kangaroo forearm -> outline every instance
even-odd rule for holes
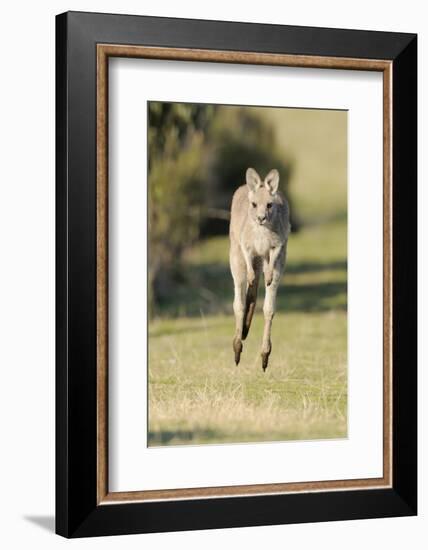
[[[253,269],[253,258],[250,252],[247,248],[243,246],[242,249],[243,254],[247,268],[248,271],[252,271]]]
[[[270,255],[269,262],[269,266],[271,270],[273,270],[275,266],[275,264],[280,254],[283,247],[284,246],[280,245],[272,249]]]

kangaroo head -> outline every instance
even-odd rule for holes
[[[258,174],[253,168],[248,168],[246,172],[246,181],[248,189],[249,209],[249,214],[253,221],[260,225],[265,225],[271,221],[274,215],[277,201],[276,201],[279,182],[279,172],[275,169],[270,171],[263,181]]]

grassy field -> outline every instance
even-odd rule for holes
[[[171,445],[313,439],[347,437],[347,248],[346,197],[346,118],[343,113],[284,110],[269,110],[280,140],[293,164],[292,193],[304,224],[300,232],[290,235],[286,271],[278,294],[277,309],[272,328],[272,352],[267,372],[261,370],[260,352],[263,324],[262,306],[263,288],[259,294],[258,306],[239,366],[235,366],[232,345],[234,322],[232,309],[233,287],[228,261],[228,237],[217,237],[203,241],[189,251],[185,258],[182,283],[160,307],[158,317],[149,324],[149,445]]]
[[[151,322],[149,334],[149,445],[263,441],[345,437],[346,433],[347,381],[346,356],[346,224],[335,221],[324,225],[321,232],[318,226],[308,227],[290,238],[288,267],[278,298],[278,307],[272,330],[273,351],[268,369],[263,373],[259,357],[263,323],[261,309],[263,290],[260,295],[258,309],[238,368],[234,364],[232,346],[234,323],[231,307],[232,299],[232,283],[228,265],[228,241],[225,237],[206,240],[188,254],[187,266],[192,285],[183,284],[182,292],[162,310],[165,317]]]

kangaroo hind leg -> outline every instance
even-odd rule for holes
[[[283,248],[280,252],[272,272],[270,271],[271,267],[269,265],[265,265],[265,298],[263,307],[264,319],[264,328],[261,354],[263,371],[265,371],[268,366],[269,358],[272,350],[271,335],[271,329],[276,307],[276,297],[285,262],[285,249]]]
[[[239,364],[243,347],[242,343],[245,308],[246,278],[246,264],[242,253],[239,247],[236,243],[232,242],[230,252],[230,265],[234,283],[234,295],[233,308],[235,316],[235,333],[233,341],[233,347],[236,365]]]
[[[254,281],[250,284],[247,285],[245,308],[243,328],[242,339],[245,340],[248,334],[250,328],[253,315],[255,310],[257,298],[258,288],[261,270],[261,262],[259,258],[255,258],[253,265],[255,276]]]

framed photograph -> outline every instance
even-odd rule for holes
[[[56,377],[56,531],[64,537],[74,537],[401,516],[417,514],[416,268],[417,36],[410,34],[70,12],[56,16],[57,367]]]

